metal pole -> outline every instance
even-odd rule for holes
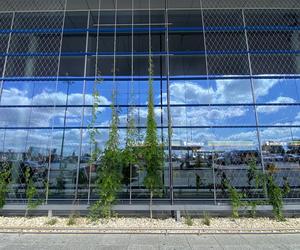
[[[60,162],[60,168],[61,166],[61,161],[63,157],[64,149],[65,132],[65,131],[67,116],[68,103],[69,95],[70,82],[68,80],[67,84],[67,88],[66,105],[64,114],[63,129],[62,142],[61,146],[60,159],[61,157]]]
[[[94,90],[92,91],[95,91],[97,87],[97,81],[98,81],[101,74],[100,70],[98,68],[98,62],[99,54],[98,56],[99,50],[99,42],[100,30],[100,26],[97,27],[96,40],[96,45],[95,70],[95,79],[93,88]],[[92,166],[90,163],[89,170],[89,178],[88,197],[88,204],[90,204],[91,192],[92,194],[91,187],[91,170]],[[98,0],[98,8],[97,23],[100,24],[101,5],[101,0]],[[90,149],[91,156],[94,149],[95,151],[98,146],[98,144],[94,145],[92,145],[91,150]],[[95,161],[95,168],[97,168],[96,163]],[[95,149],[92,148],[95,146]],[[94,102],[96,101],[94,100],[93,100]]]
[[[132,22],[131,31],[131,51],[132,49],[131,58],[131,80],[129,98],[130,96],[130,104],[133,105],[134,103],[132,99],[134,95],[133,91],[134,77],[134,57],[133,53],[134,49],[134,0],[131,1],[132,6],[131,15]],[[129,165],[130,169],[129,188],[129,203],[131,206],[132,202],[132,164]],[[130,111],[129,115],[130,115],[129,119],[134,119],[133,107],[129,109]],[[130,125],[129,123],[128,125]]]
[[[83,131],[82,127],[84,126],[84,121],[85,109],[86,108],[82,107],[81,120],[80,138],[79,147],[79,151],[77,167],[76,178],[76,182],[75,186],[76,190],[75,191],[75,202],[78,198],[78,192],[79,178],[80,166],[82,150],[83,135]],[[84,106],[86,102],[85,98],[86,92],[86,80],[84,80],[83,85],[83,104]],[[85,79],[86,78],[87,72],[87,63],[88,57],[89,56],[85,55],[84,75]],[[89,31],[87,31],[86,36],[86,43],[85,52],[87,53],[88,51]],[[88,12],[87,21],[87,29],[89,29],[90,21],[90,11]]]
[[[14,26],[15,16],[15,12],[12,13],[12,18],[11,22],[10,31],[7,44],[6,54],[4,62],[2,75],[2,79],[5,77],[6,70],[8,58],[8,52],[9,54],[11,40],[13,27]],[[3,90],[4,80],[2,80],[1,80],[0,89],[0,105],[2,100],[2,96]]]
[[[246,27],[246,21],[245,16],[244,9],[242,9],[242,13],[244,30],[245,35],[247,52],[248,58],[249,67],[250,79],[251,86],[252,98],[254,106],[255,118],[256,126],[256,130],[258,141],[259,151],[261,160],[262,172],[265,173],[265,168],[263,155],[262,151],[262,147],[259,127],[259,120],[257,110],[256,101],[256,97],[254,89],[253,73],[251,61],[250,49],[248,37],[248,33]],[[267,188],[265,187],[263,188],[266,190],[264,195],[265,195],[266,199],[268,196]]]
[[[256,129],[258,141],[259,151],[260,151],[261,163],[263,172],[265,172],[264,161],[262,151],[261,139],[260,134],[259,127],[259,121],[257,109],[256,104],[256,97],[254,89],[253,73],[251,59],[249,42],[248,37],[248,33],[247,33],[245,16],[244,9],[242,10],[243,22],[244,29],[246,44],[247,54],[249,66],[250,79],[252,96],[252,100],[254,105],[255,119],[256,125]]]
[[[205,56],[206,75],[206,81],[209,82],[209,76],[208,78],[209,72],[208,60],[207,49],[206,39],[205,22],[203,10],[203,4],[202,0],[200,0],[201,16],[203,31],[204,46]],[[215,153],[215,149],[213,146],[212,155],[212,167],[213,183],[214,191],[213,189],[214,199],[214,204],[217,204],[217,198],[216,183],[215,168],[214,157]],[[210,107],[210,104],[209,105]]]
[[[168,127],[168,146],[169,162],[168,160],[169,166],[169,180],[170,198],[170,202],[172,206],[174,203],[173,182],[173,174],[172,153],[172,119],[171,115],[170,98],[170,65],[169,44],[169,27],[168,22],[169,24],[168,17],[168,0],[165,0],[165,25],[166,31],[165,35],[166,37],[165,41],[166,55],[166,77],[167,97],[167,107]]]
[[[63,33],[65,25],[66,12],[67,4],[67,0],[65,0],[65,3],[63,13],[61,30],[60,39],[60,46],[59,51],[57,68],[56,77],[56,81],[55,92],[57,92],[58,86],[59,77],[59,73],[61,61],[62,46],[63,38]],[[52,152],[51,152],[53,145],[53,137],[54,125],[54,121],[52,121],[51,137],[50,141],[49,156],[49,160],[48,165],[49,163],[48,170],[47,183],[48,183],[46,191],[46,195],[45,204],[49,203],[48,202],[49,190],[50,176],[51,168],[51,164]],[[56,108],[56,104],[54,101],[53,113],[54,115]]]

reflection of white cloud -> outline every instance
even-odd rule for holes
[[[271,113],[275,113],[279,111],[280,110],[287,108],[289,106],[259,106],[258,108],[257,106],[257,111],[261,113],[266,113],[270,114]],[[276,103],[293,103],[297,102],[292,98],[288,97],[279,96],[277,99],[272,101],[268,102],[269,104]]]
[[[52,123],[59,126],[63,125],[64,117],[65,113],[63,108],[59,108],[5,108],[1,109],[0,126],[45,126],[43,127],[52,126]],[[11,88],[9,89],[4,89],[3,92],[1,102],[2,105],[66,105],[67,99],[66,93],[60,92],[47,92],[46,90],[30,98],[27,91],[22,91],[15,88]],[[80,123],[81,120],[82,108],[68,108],[67,113],[67,123],[70,124]],[[83,95],[79,93],[70,93],[68,99],[68,105],[83,105]],[[85,97],[85,103],[90,106],[93,102],[93,98],[92,95],[88,94]],[[104,105],[108,105],[111,103],[104,97],[100,95],[100,103]],[[85,115],[88,116],[91,114],[91,109],[85,109]],[[98,108],[99,112],[104,111],[104,108]]]
[[[208,82],[175,82],[170,86],[171,100],[173,104],[201,104],[240,103],[253,103],[253,98],[251,92],[251,85],[249,80],[216,80],[214,83],[212,80],[210,85],[205,84]],[[219,125],[245,125],[254,120],[254,114],[250,108],[241,106],[237,107],[210,107],[209,108],[199,107],[173,108],[172,113],[174,125],[198,125],[202,126]],[[255,146],[257,143],[257,135],[255,129],[250,129],[242,132],[238,129],[182,129],[174,132],[177,140],[200,142],[205,142],[208,140],[234,140],[238,141],[245,140],[245,141],[252,140]],[[274,79],[262,79],[254,81],[254,87],[256,98],[267,96],[272,88],[282,80]],[[290,140],[289,129],[262,129],[261,134],[263,140],[277,138],[281,140]],[[259,112],[264,112],[269,113],[276,112],[284,106],[267,106],[265,107],[259,107]],[[292,103],[296,101],[288,97],[280,97],[269,103]],[[238,118],[243,118],[243,120],[239,119],[237,124],[229,119]],[[293,133],[300,132],[294,129]],[[166,103],[166,96],[163,96],[165,101]],[[300,111],[298,119],[300,120]],[[251,115],[248,118],[247,114]]]
[[[174,103],[191,103],[195,104],[202,103],[210,103],[214,100],[212,100],[214,92],[215,91],[211,88],[203,88],[202,86],[194,84],[193,82],[174,82],[170,87],[171,98],[171,102]]]
[[[252,103],[251,86],[249,80],[219,80],[210,82],[194,82],[188,81],[172,83],[170,87],[171,97],[171,103],[175,104],[248,103]],[[249,107],[172,107],[172,116],[173,124],[186,126],[193,125],[200,126],[223,125],[232,125],[235,121],[230,119],[239,118],[237,125],[250,120],[247,113],[254,117],[253,112],[249,112]],[[31,110],[27,109],[1,109],[0,126],[27,125],[30,116],[30,126],[51,126],[54,119],[54,125],[63,125],[64,108],[51,109],[47,108]],[[256,129],[243,130],[235,129],[173,129],[173,139],[188,142],[206,143],[212,140],[229,140],[244,141],[253,140],[257,145]],[[5,137],[5,147],[21,151],[25,144],[47,147],[61,148],[62,131],[29,131],[23,130],[11,131],[7,130]],[[40,105],[44,104],[53,105],[65,105],[67,95],[62,92],[53,93],[46,90],[30,98],[28,92],[14,88],[3,90],[2,105]],[[260,129],[262,140],[291,140],[291,129],[273,128]],[[255,92],[257,98],[268,95],[270,91],[280,80],[255,80]],[[66,152],[78,151],[79,146],[80,130],[66,130]],[[67,125],[80,124],[82,108],[69,108],[67,112]],[[135,109],[136,122],[139,118],[141,126],[146,126],[147,108]],[[70,93],[68,103],[71,105],[83,103],[82,93]],[[88,133],[86,129],[83,133],[83,152],[89,152],[91,147]],[[258,107],[259,112],[270,113],[277,112],[283,106]],[[294,99],[281,96],[269,103],[294,103]],[[107,130],[100,130],[99,145],[103,146],[107,138]],[[102,114],[100,126],[109,126],[111,118],[106,114]],[[123,143],[127,131],[123,128],[120,132],[120,142]],[[90,105],[94,102],[92,95],[86,95],[85,102]],[[156,107],[155,112],[158,123],[160,123],[161,109]],[[120,120],[121,125],[126,125],[127,115],[122,113]],[[101,103],[106,105],[111,103],[105,97],[101,96]],[[85,109],[86,120],[91,114],[91,108]],[[165,107],[163,111],[164,123],[166,125],[167,114]],[[300,133],[300,129],[292,128],[294,136]],[[300,111],[296,118],[300,122]],[[166,96],[164,92],[163,99],[166,104]],[[1,139],[4,132],[0,131]]]
[[[174,125],[194,125],[200,126],[200,125],[204,126],[216,124],[221,124],[225,122],[225,120],[244,116],[248,110],[248,108],[242,107],[221,107],[223,108],[217,107],[172,107],[172,117]]]
[[[206,82],[197,82],[185,81],[175,82],[170,85],[171,101],[173,103],[179,103],[183,104],[187,103],[192,104],[206,104],[233,103],[251,103],[252,101],[251,85],[249,80],[242,79],[238,80],[216,80],[215,82],[211,82],[210,86],[205,87]],[[254,87],[256,98],[267,95],[272,87],[273,87],[281,81],[277,79],[259,79],[255,80]],[[164,99],[166,99],[166,95],[164,94]]]

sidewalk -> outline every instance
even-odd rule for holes
[[[150,250],[154,249],[167,250],[178,249],[176,250],[202,249],[236,249],[240,250],[245,249],[270,249],[274,250],[279,249],[300,249],[300,234],[288,234],[284,235],[280,234],[267,235],[263,234],[255,235],[204,235],[200,236],[192,235],[108,235],[47,235],[13,234],[0,234],[0,249],[18,250],[49,249],[61,250],[66,249],[80,249],[89,250],[94,249],[117,250],[126,249],[133,250]]]

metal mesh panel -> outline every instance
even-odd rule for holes
[[[249,74],[249,67],[247,55],[245,52],[247,49],[245,35],[243,31],[226,30],[226,27],[238,27],[243,26],[243,21],[242,12],[239,10],[203,10],[204,23],[206,30],[205,40],[207,52],[208,74],[211,75],[224,75]]]
[[[58,71],[59,61],[59,54],[61,46],[61,34],[64,18],[64,1],[55,0],[53,1],[1,1],[0,6],[1,11],[17,11],[10,14],[0,14],[1,15],[9,15],[13,21],[12,25],[8,24],[1,26],[1,36],[5,36],[4,43],[7,41],[7,46],[1,46],[7,60],[4,77],[17,77],[56,76]],[[54,108],[43,109],[36,109],[32,107],[27,108],[1,109],[4,119],[2,123],[4,127],[20,127],[20,129],[4,131],[6,152],[4,151],[8,160],[12,162],[12,184],[9,194],[9,198],[13,200],[21,200],[26,198],[26,190],[28,187],[26,180],[25,171],[29,171],[30,177],[37,192],[34,198],[44,200],[46,199],[47,173],[49,168],[52,134],[52,130],[35,130],[29,128],[39,126],[48,126],[51,119],[51,113]],[[24,93],[23,100],[19,100],[18,93],[13,96],[20,103],[25,104],[34,105],[33,101],[28,100],[29,91],[22,91],[23,85],[19,85],[22,92]],[[36,118],[40,115],[46,118],[44,124],[41,120]],[[13,88],[3,90],[10,94]],[[10,154],[7,148],[12,149]],[[14,120],[9,124],[10,119]],[[55,12],[50,12],[53,10],[58,10]],[[4,24],[4,17],[2,21]]]
[[[300,4],[298,0],[284,0],[286,1],[278,0],[274,0],[270,1],[264,0],[266,1],[258,0],[253,0],[249,1],[245,0],[202,0],[202,7],[205,8],[235,8],[287,8],[299,8]]]
[[[245,14],[246,22],[247,26],[295,26],[299,25],[300,11],[300,10],[293,10],[290,5],[289,7],[292,9],[283,9],[285,10],[279,9],[261,9],[245,10]]]
[[[208,71],[209,75],[242,75],[249,74],[248,60],[246,56],[236,55],[211,55],[207,57],[208,63]]]
[[[251,58],[253,73],[253,74],[257,75],[262,74],[291,74],[300,73],[300,72],[296,64],[299,59],[299,55],[297,60],[294,55],[285,55],[276,54],[272,55],[252,55]]]
[[[0,13],[0,29],[3,30],[9,30],[11,26],[12,20],[12,14],[6,13]],[[0,53],[6,54],[5,53],[7,52],[7,48],[9,39],[9,34],[8,36],[7,32],[1,32],[0,37]],[[0,57],[0,73],[2,77],[5,58],[4,54],[3,56]],[[1,94],[1,89],[0,91],[0,96]]]
[[[250,51],[253,55],[251,57],[252,65],[254,74],[295,74],[299,73],[298,60],[299,62],[299,32],[297,28],[300,18],[298,10],[246,10],[245,15],[246,25],[256,30],[248,30],[249,47]],[[291,31],[288,29],[296,29]]]
[[[58,32],[62,29],[64,14],[63,12],[28,12],[24,13],[15,13],[13,29],[15,32],[12,33],[9,48],[9,55],[6,70],[6,76],[20,77],[23,76],[55,76],[57,73],[59,60],[58,57],[61,46],[61,36]],[[46,3],[37,7],[38,9],[43,8],[51,8]],[[61,7],[61,1],[53,1],[56,5],[59,10]]]
[[[35,11],[56,10],[63,10],[65,5],[65,0],[50,0],[52,1],[46,0],[34,0],[30,1],[12,0],[4,0],[0,2],[0,7],[1,11]]]
[[[299,103],[298,81],[294,79],[286,85],[285,74],[298,74],[300,70],[300,47],[299,43],[300,5],[298,0],[276,1],[207,0],[197,1],[169,0],[168,25],[164,10],[151,10],[151,33],[149,37],[148,1],[123,1],[103,0],[101,9],[94,12],[73,12],[67,13],[71,18],[66,22],[63,40],[61,32],[64,22],[64,1],[2,1],[0,5],[1,11],[15,11],[13,31],[9,32],[13,13],[0,13],[0,53],[3,52],[0,67],[6,57],[8,60],[5,77],[17,77],[56,76],[60,65],[59,80],[48,84],[39,83],[29,88],[24,81],[15,82],[7,81],[2,97],[11,101],[2,105],[17,103],[28,107],[0,107],[1,125],[0,138],[4,138],[3,149],[7,151],[11,149],[20,152],[14,155],[18,192],[13,192],[11,198],[24,198],[24,165],[35,168],[35,162],[43,172],[34,177],[42,193],[42,184],[50,164],[50,199],[73,199],[77,169],[93,181],[88,186],[79,179],[79,186],[94,197],[93,185],[96,173],[95,168],[89,173],[88,161],[90,153],[90,143],[87,130],[91,113],[91,107],[82,107],[83,103],[92,105],[93,77],[103,79],[99,87],[103,105],[97,124],[102,128],[99,145],[105,145],[111,113],[107,107],[110,103],[112,91],[117,88],[116,103],[120,105],[120,137],[123,138],[126,132],[129,104],[136,105],[134,116],[137,120],[140,134],[144,134],[147,114],[148,54],[151,47],[153,53],[156,117],[160,131],[167,139],[168,109],[160,103],[168,104],[166,87],[170,76],[171,113],[173,117],[172,126],[174,141],[172,150],[175,198],[182,199],[197,199],[213,201],[228,201],[229,196],[225,181],[229,181],[240,192],[247,193],[247,199],[264,199],[265,195],[261,187],[257,189],[254,182],[248,180],[249,160],[255,157],[258,172],[265,170],[273,175],[282,188],[288,181],[292,189],[287,198],[299,198],[299,147],[287,145],[299,138]],[[77,1],[69,0],[70,9],[99,9],[99,0]],[[143,187],[143,174],[139,174],[139,180],[133,184],[136,198],[149,198]],[[164,8],[164,1],[152,0],[150,4],[153,8]],[[266,146],[272,139],[282,145],[284,150]],[[80,82],[67,81],[60,76],[79,77]],[[171,182],[166,168],[164,185],[168,187]],[[59,58],[62,39],[64,43],[63,53],[68,53]],[[51,104],[61,107],[35,107]],[[91,14],[88,32],[86,21]],[[38,102],[33,101],[34,94],[39,96]],[[127,197],[128,192],[123,191],[121,198]],[[253,90],[253,77],[258,78]],[[284,112],[292,105],[293,112]],[[18,128],[7,131],[5,126]],[[45,150],[37,149],[41,144]],[[10,33],[12,37],[7,48]],[[135,94],[131,101],[130,93]]]

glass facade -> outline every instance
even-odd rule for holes
[[[256,189],[247,182],[248,161],[255,156],[260,172],[275,168],[274,177],[281,187],[288,181],[291,190],[285,198],[289,201],[300,199],[300,4],[298,0],[274,1],[256,1],[212,0],[51,0],[34,1],[2,1],[0,8],[0,161],[9,161],[12,165],[12,184],[7,200],[13,204],[25,201],[25,168],[30,167],[40,196],[48,203],[72,203],[75,199],[86,205],[98,198],[95,188],[96,169],[88,165],[92,149],[89,134],[93,103],[93,89],[95,80],[101,79],[99,86],[101,103],[96,125],[100,132],[98,143],[102,149],[107,139],[111,117],[112,92],[116,90],[116,104],[119,109],[119,129],[121,148],[125,142],[128,110],[133,107],[139,135],[143,138],[146,128],[148,84],[148,59],[151,52],[154,66],[154,83],[155,111],[159,137],[168,146],[164,174],[164,191],[162,197],[155,197],[162,202],[184,202],[215,203],[229,199],[222,183],[226,177],[239,190]],[[148,200],[149,194],[143,185],[144,172],[136,165],[131,183],[124,182],[119,198],[122,203]],[[262,190],[254,190],[255,198],[260,198],[264,195]]]

